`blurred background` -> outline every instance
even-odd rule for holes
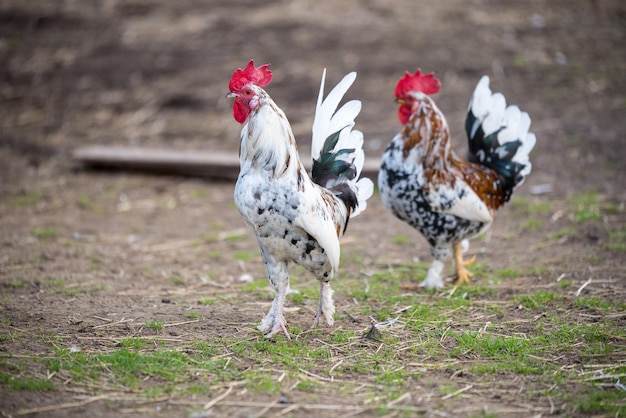
[[[240,127],[232,118],[231,101],[224,97],[232,72],[252,58],[259,64],[271,62],[274,78],[267,90],[288,116],[301,148],[307,154],[313,112],[322,69],[327,68],[330,87],[350,70],[360,74],[348,96],[364,101],[358,127],[365,132],[367,157],[378,159],[388,141],[399,128],[393,96],[394,85],[405,70],[434,71],[444,84],[436,100],[448,118],[457,150],[465,151],[463,122],[469,97],[481,74],[491,75],[493,91],[503,91],[508,100],[530,113],[539,142],[533,156],[536,183],[562,183],[554,191],[570,194],[574,189],[597,187],[610,194],[623,192],[626,121],[626,8],[620,0],[545,0],[511,1],[484,0],[427,2],[407,0],[385,1],[239,1],[183,0],[175,2],[160,0],[89,0],[39,1],[3,0],[0,4],[0,189],[23,188],[31,174],[43,165],[56,164],[75,147],[87,145],[114,145],[236,152]],[[604,178],[594,167],[610,169]]]

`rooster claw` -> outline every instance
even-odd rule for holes
[[[267,339],[271,339],[272,338],[277,334],[281,332],[285,335],[287,339],[291,340],[291,339],[290,335],[286,329],[285,324],[281,322],[276,322],[275,324],[269,332],[265,333],[264,337]]]
[[[270,311],[263,319],[261,324],[256,328],[263,333],[266,339],[270,339],[277,334],[281,332],[290,340],[291,338],[286,328],[287,323],[285,319],[283,314],[276,315],[274,312]]]
[[[328,325],[331,326],[334,324],[334,320],[331,316],[330,318],[325,315],[320,309],[316,314],[314,318],[313,322],[311,326],[311,329],[315,328],[319,325],[321,317],[324,316]]]
[[[471,258],[467,260],[463,260],[462,253],[463,251],[461,243],[454,246],[454,253],[457,276],[457,279],[454,286],[459,286],[465,284],[470,284],[470,279],[474,275],[468,270],[465,267],[472,265],[476,261],[476,257],[475,255]]]
[[[462,267],[457,270],[457,279],[455,283],[455,286],[459,286],[465,284],[469,284],[470,282],[470,278],[473,277],[473,273],[463,267]]]

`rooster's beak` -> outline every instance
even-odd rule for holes
[[[405,100],[401,98],[396,98],[395,101],[396,103],[401,105],[405,104]]]
[[[228,98],[235,98],[236,96],[237,95],[233,92],[231,91],[227,93],[225,97]]]

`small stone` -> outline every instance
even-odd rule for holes
[[[252,275],[248,274],[242,274],[238,279],[239,282],[244,283],[249,283],[253,282],[254,279]]]

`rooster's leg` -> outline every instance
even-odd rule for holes
[[[332,298],[333,292],[328,279],[320,281],[320,300],[319,304],[318,309],[313,322],[312,327],[316,327],[318,324],[322,315],[324,316],[328,325],[332,326],[334,322],[334,317],[335,308],[334,303]]]
[[[477,257],[475,256],[465,262],[463,259],[463,246],[461,241],[454,246],[454,256],[455,264],[457,275],[457,280],[455,283],[456,286],[459,286],[463,284],[470,284],[470,279],[473,275],[470,271],[464,268],[474,263]]]
[[[289,285],[289,280],[287,270],[287,263],[278,263],[271,265],[267,262],[266,265],[270,280],[275,290],[275,296],[270,311],[263,319],[258,329],[265,334],[265,338],[270,338],[282,331],[288,339],[291,339],[286,329],[286,321],[284,315],[284,303]]]
[[[444,265],[442,261],[435,259],[431,264],[426,277],[424,281],[419,285],[422,287],[426,287],[427,289],[442,288],[445,286],[441,277],[441,273],[443,270]]]

